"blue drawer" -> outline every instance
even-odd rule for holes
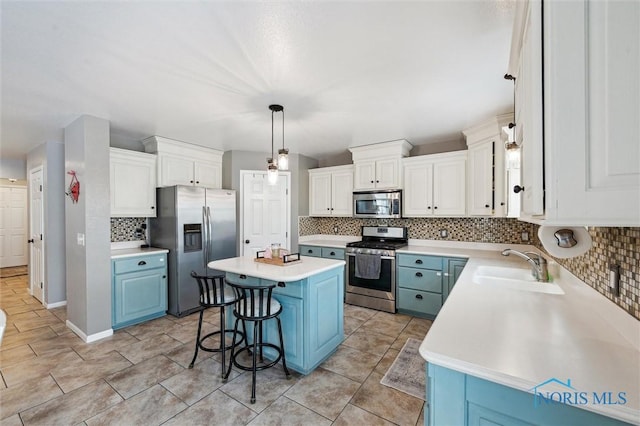
[[[333,259],[344,260],[345,258],[345,249],[337,248],[332,248],[323,247],[321,250],[323,259],[324,258],[329,258]]]
[[[441,294],[425,292],[416,290],[400,288],[398,291],[398,310],[411,311],[411,312],[433,316],[437,315],[442,305],[442,298]]]
[[[322,251],[321,247],[314,246],[300,245],[299,248],[299,254],[305,256],[322,257]]]
[[[405,266],[417,268],[422,268],[442,270],[442,257],[434,256],[423,255],[407,254],[398,254],[398,266]]]
[[[398,287],[416,289],[414,290],[428,291],[438,293],[442,293],[442,272],[438,270],[411,268],[407,267],[398,267]]]
[[[227,272],[225,276],[227,281],[231,282],[235,284],[246,285],[260,285],[260,279],[255,277],[250,277],[243,275]]]
[[[302,284],[300,281],[288,282],[283,282],[280,284],[285,286],[279,286],[277,281],[262,279],[262,285],[277,284],[273,291],[274,295],[280,294],[298,298],[302,298],[303,292]]]
[[[156,255],[152,255],[138,256],[129,258],[117,259],[113,260],[113,267],[114,274],[118,274],[142,271],[157,268],[166,268],[166,258],[165,254],[160,254]]]

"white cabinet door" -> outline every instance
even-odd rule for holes
[[[375,189],[376,181],[376,160],[369,160],[367,161],[360,161],[354,164],[354,190],[364,190]]]
[[[161,186],[186,185],[194,185],[195,181],[194,176],[194,160],[171,155],[167,155],[161,154],[159,157],[160,165],[158,178]]]
[[[380,189],[387,189],[398,188],[400,183],[399,174],[399,159],[388,159],[386,160],[376,160],[375,188]]]
[[[352,216],[353,212],[353,171],[349,170],[339,172],[333,172],[332,175],[331,192],[332,209],[331,211],[333,216]]]
[[[468,150],[469,174],[468,179],[469,195],[468,199],[469,215],[488,216],[492,214],[493,195],[494,187],[493,164],[494,160],[493,156],[495,141],[490,141],[471,146]]]
[[[521,215],[530,217],[544,214],[543,161],[543,139],[542,76],[542,30],[541,1],[533,0],[529,2],[522,43],[520,60],[516,78],[515,93],[516,106],[515,111],[516,128],[515,129],[516,141],[521,147],[521,187],[525,188],[521,195]]]
[[[466,211],[466,164],[465,160],[450,160],[452,161],[435,162],[433,166],[433,209],[434,215],[441,216],[450,216],[465,215]]]
[[[309,178],[310,190],[309,194],[310,198],[309,213],[312,216],[331,216],[331,206],[332,176],[330,172],[325,172],[323,173],[311,173]]]
[[[194,166],[194,185],[210,188],[222,188],[221,177],[221,165],[207,162],[195,161]]]
[[[155,207],[156,183],[156,160],[155,155],[117,149],[112,148],[110,158],[110,184],[111,206],[111,216],[118,217],[156,217]]]
[[[429,216],[433,215],[432,203],[433,195],[433,164],[430,162],[419,162],[405,165],[403,176],[404,181],[403,206],[403,216],[410,217],[416,217]]]

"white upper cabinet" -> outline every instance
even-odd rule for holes
[[[513,120],[513,114],[504,114],[472,128],[463,131],[468,146],[467,173],[467,211],[470,216],[480,216],[503,217],[507,215],[507,196],[505,184],[506,179],[505,162],[505,145],[506,139],[502,130]]]
[[[110,148],[110,183],[111,217],[156,217],[156,155],[115,148]]]
[[[402,182],[402,168],[401,159],[408,156],[412,146],[410,143],[404,140],[393,141],[370,145],[348,148],[352,153],[354,165],[354,190],[393,189],[401,188]]]
[[[466,151],[459,151],[455,152],[413,157],[403,159],[403,175],[404,183],[403,206],[403,216],[408,217],[443,216],[464,216],[466,212]]]
[[[157,153],[158,159],[157,178],[159,187],[178,185],[188,185],[212,188],[222,188],[222,151],[203,147],[156,136],[144,139],[143,143],[147,152]]]
[[[522,184],[524,188],[520,218],[537,223],[552,225],[620,226],[640,226],[640,146],[638,142],[640,105],[640,1],[612,2],[597,1],[545,2],[543,11],[540,0],[517,4],[509,73],[516,77],[516,141],[522,145]]]
[[[310,216],[352,216],[353,208],[352,200],[353,184],[353,166],[349,165],[316,169],[309,170],[309,212]]]

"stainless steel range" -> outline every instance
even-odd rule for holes
[[[375,309],[392,313],[396,313],[395,297],[396,291],[395,250],[407,245],[407,227],[362,226],[362,240],[347,244],[346,253],[347,270],[346,303]]]

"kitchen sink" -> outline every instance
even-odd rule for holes
[[[472,281],[477,284],[490,286],[498,288],[512,289],[522,291],[535,292],[560,295],[565,294],[561,287],[554,283],[548,282],[539,282],[533,277],[530,269],[492,266],[479,266],[473,276]]]

